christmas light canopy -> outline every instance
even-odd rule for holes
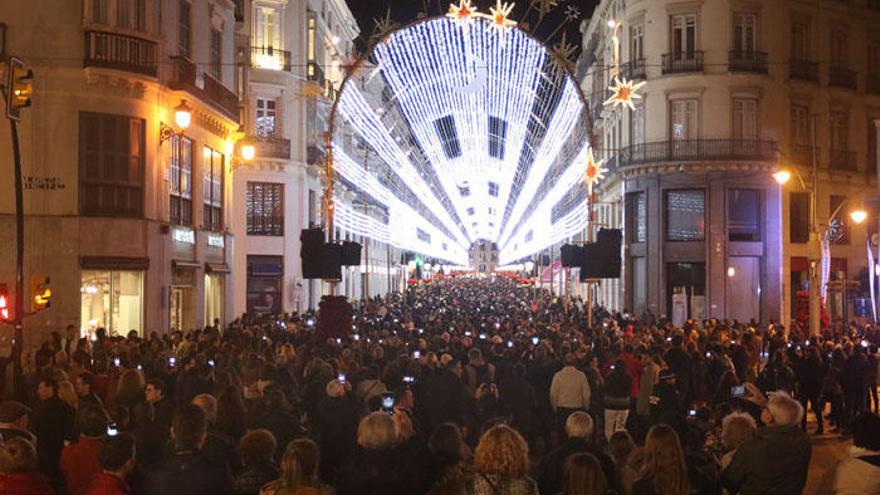
[[[635,110],[634,100],[643,98],[636,92],[647,83],[643,81],[636,83],[633,80],[627,81],[625,77],[621,78],[615,77],[615,84],[608,89],[612,91],[612,95],[603,105],[615,107],[620,106],[628,107],[632,110]]]
[[[386,35],[350,72],[335,102],[332,135],[334,176],[363,199],[381,207],[382,215],[365,214],[356,208],[337,206],[335,224],[344,231],[387,242],[399,248],[467,266],[470,244],[483,239],[499,244],[501,260],[515,261],[586,228],[588,185],[582,178],[590,140],[589,120],[580,87],[552,51],[526,33],[509,17],[514,5],[498,1],[488,14],[479,13],[469,0],[455,0],[446,15],[419,21]]]

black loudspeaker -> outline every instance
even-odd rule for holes
[[[361,252],[362,248],[360,244],[355,242],[346,241],[342,243],[342,249],[341,264],[344,266],[361,266]]]
[[[580,266],[582,257],[580,247],[574,245],[566,244],[561,246],[560,251],[560,257],[562,266],[567,268]]]
[[[324,232],[322,228],[302,229],[300,238],[301,242],[301,262],[303,278],[308,279],[317,279],[322,278],[321,259],[324,243]]]
[[[598,255],[602,261],[601,272],[602,278],[619,278],[621,273],[622,263],[621,255],[622,237],[622,231],[619,229],[600,229],[597,236],[597,243],[599,250]]]
[[[342,276],[341,272],[342,250],[342,245],[331,243],[325,243],[321,251],[319,258],[319,263],[320,275],[318,278],[326,279],[341,280]]]
[[[602,269],[603,260],[599,257],[599,249],[598,245],[594,243],[582,245],[581,252],[582,257],[581,259],[580,280],[583,282],[589,279],[596,279],[603,278]]]
[[[542,255],[541,254],[539,266],[549,266],[550,264],[550,256],[548,255]]]

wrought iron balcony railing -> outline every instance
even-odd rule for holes
[[[818,82],[819,79],[818,74],[818,63],[806,60],[791,59],[789,62],[789,77],[790,79],[814,82]]]
[[[133,36],[104,31],[86,30],[84,41],[84,67],[100,67],[136,73],[152,77],[158,77],[157,42]]]
[[[278,49],[270,46],[268,47],[251,47],[251,66],[255,68],[291,72],[291,52]]]
[[[731,50],[729,53],[729,72],[745,72],[752,73],[767,74],[768,70],[768,56],[766,52]]]
[[[646,79],[646,68],[645,59],[636,59],[638,60],[633,60],[622,65],[621,70],[623,76],[630,80]]]
[[[227,88],[221,83],[205,72],[199,71],[194,63],[185,57],[179,56],[172,56],[172,74],[169,85],[172,89],[185,91],[211,105],[226,116],[235,121],[239,122],[239,100],[237,94]]]
[[[841,150],[836,150],[832,149],[830,155],[829,168],[837,170],[850,171],[857,171],[857,154],[855,151]]]
[[[829,67],[829,85],[836,87],[855,90],[857,89],[857,74],[855,71],[838,67]]]
[[[250,136],[249,141],[254,145],[256,157],[262,158],[269,158],[289,160],[291,156],[291,143],[289,139],[270,136]]]
[[[692,51],[688,52],[678,52],[662,54],[662,74],[695,73],[703,71],[703,51]]]
[[[778,157],[778,146],[776,141],[747,139],[694,139],[690,140],[672,140],[631,145],[620,150],[620,166],[628,165],[674,161],[723,160],[744,160],[775,161]]]

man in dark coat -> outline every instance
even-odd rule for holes
[[[326,386],[326,397],[321,400],[318,405],[316,418],[318,442],[321,447],[320,477],[327,483],[331,483],[335,477],[337,469],[342,465],[355,449],[359,418],[355,403],[346,397],[347,391],[345,384],[337,380],[332,380]]]
[[[798,495],[802,494],[806,481],[811,454],[811,443],[809,437],[799,428],[803,410],[800,404],[783,392],[775,392],[767,402],[755,387],[750,387],[750,400],[757,402],[764,406],[760,417],[766,426],[758,430],[754,438],[741,445],[737,450],[730,464],[723,470],[721,478],[722,484],[728,491],[742,495],[755,495],[772,493],[778,495]]]
[[[65,441],[71,441],[75,439],[75,431],[76,415],[74,409],[57,396],[57,384],[51,376],[44,376],[39,381],[36,390],[39,402],[35,412],[32,428],[37,438],[37,448],[40,470],[52,481],[53,485],[62,486],[63,482],[59,468],[61,454]]]
[[[211,463],[201,452],[207,436],[207,422],[205,412],[198,405],[188,404],[179,409],[174,415],[171,432],[175,443],[175,453],[167,460],[157,464],[146,472],[144,478],[145,490],[135,490],[150,495],[163,495],[173,493],[192,495],[227,494],[231,485],[231,473],[225,465]]]
[[[694,365],[693,360],[684,349],[684,343],[681,335],[676,335],[672,337],[672,346],[667,352],[665,356],[665,360],[676,376],[676,385],[685,404],[689,403],[692,397],[693,389]]]
[[[561,446],[547,454],[541,461],[538,468],[537,480],[540,494],[554,495],[562,491],[565,461],[572,455],[578,453],[588,453],[594,455],[599,462],[608,484],[609,490],[618,493],[623,493],[623,489],[613,462],[608,455],[594,445],[591,440],[594,432],[593,420],[587,412],[579,411],[570,415],[566,422],[565,428],[568,438]]]
[[[469,398],[469,394],[466,386],[462,381],[463,369],[460,362],[454,359],[446,364],[445,368],[429,385],[429,391],[426,395],[426,399],[429,422],[427,431],[432,431],[436,426],[445,422],[450,422],[460,425],[465,425]]]
[[[852,421],[862,412],[866,409],[868,397],[868,377],[870,364],[863,347],[856,345],[852,353],[843,366],[841,381],[844,397],[845,405],[843,409],[845,417],[842,421],[842,425],[847,432],[850,428]]]

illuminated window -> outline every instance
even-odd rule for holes
[[[203,182],[204,220],[203,229],[213,231],[223,231],[223,218],[222,214],[223,196],[224,174],[224,156],[220,153],[208,147],[203,147]]]
[[[192,226],[192,154],[193,144],[190,139],[176,135],[171,138],[171,149],[170,172],[171,183],[170,200],[170,223],[178,225]]]

